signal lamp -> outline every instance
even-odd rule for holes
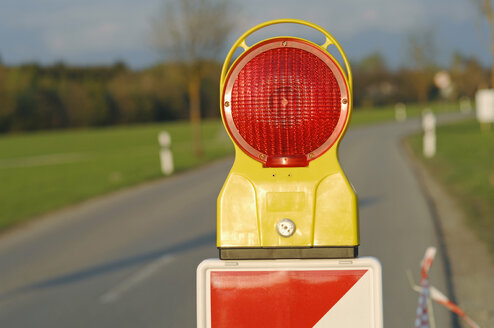
[[[348,115],[348,106],[342,103],[348,100],[348,92],[344,76],[334,59],[319,46],[304,40],[284,37],[271,39],[257,44],[246,51],[230,70],[225,85],[223,96],[223,116],[228,130],[235,142],[247,155],[269,167],[288,167],[307,166],[310,161],[316,159],[332,146],[344,128]]]
[[[358,232],[357,197],[338,163],[337,148],[348,126],[352,105],[352,77],[347,58],[338,42],[327,32],[319,26],[300,20],[283,19],[263,23],[246,32],[232,47],[223,66],[220,89],[222,119],[236,149],[235,161],[218,198],[218,245],[221,259],[296,258],[348,258],[356,257],[359,239]],[[250,47],[245,42],[246,37],[265,26],[284,23],[292,23],[312,27],[325,35],[326,41],[322,46],[296,37],[277,37],[262,41]],[[346,72],[327,50],[328,45],[334,45],[341,55],[345,64]],[[230,65],[234,53],[238,46],[246,50]]]

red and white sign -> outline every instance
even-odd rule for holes
[[[379,262],[373,258],[359,258],[346,260],[292,260],[224,261],[213,259],[203,261],[199,266],[197,272],[197,328],[254,327],[295,327],[299,328],[310,327],[337,327],[382,328],[382,285],[381,268]]]

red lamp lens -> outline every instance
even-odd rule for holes
[[[278,47],[273,47],[256,55],[247,62],[238,73],[231,89],[231,116],[236,129],[245,142],[260,153],[267,155],[267,159],[284,166],[291,160],[295,166],[307,165],[307,155],[319,148],[331,137],[337,127],[341,114],[341,96],[340,87],[332,70],[320,57],[305,49],[294,47],[284,47],[280,41]],[[304,47],[315,47],[304,43]]]

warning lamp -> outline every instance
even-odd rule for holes
[[[319,26],[302,20],[282,19],[263,23],[246,32],[232,47],[223,66],[220,85],[221,111],[224,124],[235,146],[236,154],[235,161],[218,198],[217,244],[222,259],[302,258],[350,258],[356,256],[359,242],[357,199],[338,162],[338,145],[348,126],[352,107],[352,76],[347,57],[334,37]],[[290,23],[308,26],[324,34],[327,40],[321,45],[296,37],[275,37],[248,47],[245,40],[252,33],[268,25]],[[345,71],[327,49],[331,45],[335,46],[343,58]],[[230,65],[234,53],[240,47],[245,51]]]

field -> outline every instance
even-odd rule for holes
[[[151,124],[90,129],[50,131],[0,136],[0,230],[49,211],[124,187],[161,177],[157,136],[160,131],[165,130],[170,133],[173,141],[172,148],[176,171],[186,170],[232,153],[233,148],[220,120],[204,121],[202,130],[205,150],[205,156],[199,160],[194,157],[190,135],[190,128],[187,122],[177,122],[162,124]],[[357,110],[352,117],[351,126],[375,123],[394,119],[394,108],[385,108]],[[409,117],[419,115],[420,111],[418,105],[408,108]],[[448,106],[435,106],[442,109]]]
[[[423,160],[426,165],[464,209],[467,216],[467,223],[488,246],[492,254],[494,254],[494,200],[494,188],[492,178],[494,171],[494,131],[481,132],[479,124],[475,120],[438,127],[437,132],[437,155],[431,159],[426,159],[421,156],[422,139],[421,135],[413,135],[407,140],[417,156]]]
[[[352,117],[351,126],[356,126],[366,124],[370,124],[395,120],[395,111],[394,106],[388,106],[386,107],[358,108],[353,112]],[[458,109],[458,105],[453,103],[448,103],[436,102],[428,105],[427,107],[437,114],[439,113],[450,112]],[[407,113],[407,118],[412,118],[420,116],[424,107],[417,104],[407,105],[406,111]]]
[[[158,132],[165,130],[170,133],[173,141],[172,146],[176,171],[182,171],[232,153],[233,147],[220,121],[208,121],[203,124],[202,131],[204,140],[205,154],[200,161],[194,158],[188,123],[155,124],[138,126],[118,127],[84,130],[66,130],[23,134],[0,137],[0,229],[10,226],[20,221],[63,206],[83,200],[87,198],[141,182],[161,177],[159,158],[160,147],[157,138]]]

